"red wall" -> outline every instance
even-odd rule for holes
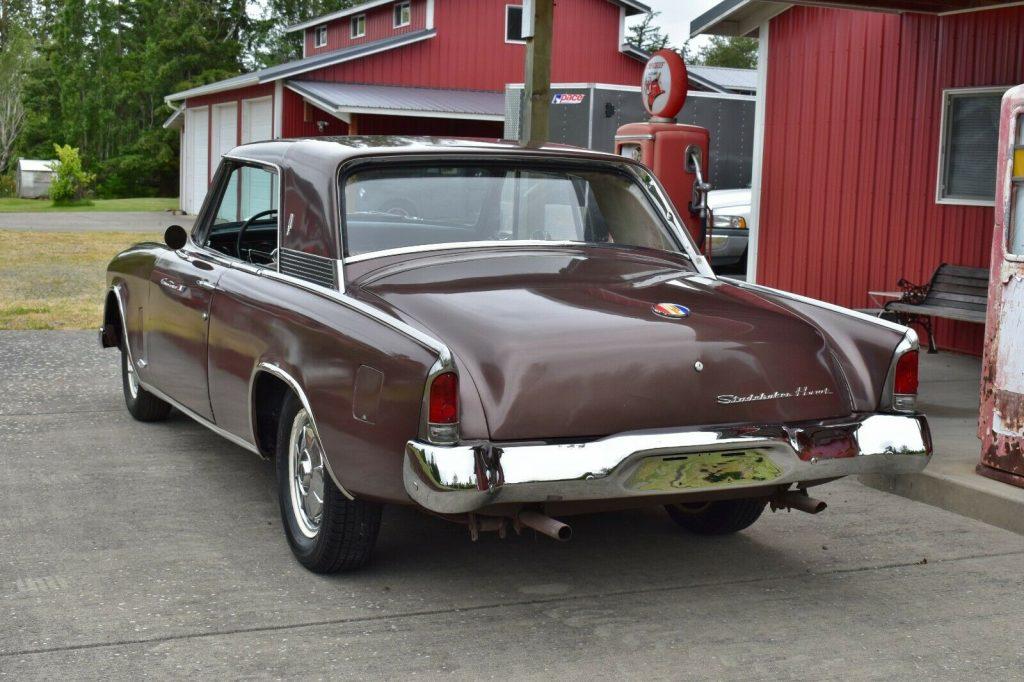
[[[289,138],[344,135],[349,133],[349,125],[332,115],[308,104],[309,121],[305,120],[307,112],[307,106],[302,96],[284,87],[283,92],[282,119],[282,138]],[[327,127],[322,131],[317,127],[316,121],[328,121]]]
[[[987,267],[994,221],[992,208],[940,205],[935,202],[942,89],[956,87],[1007,86],[1024,82],[1024,7],[944,16],[883,14],[797,6],[773,19],[770,26],[767,100],[758,268],[758,282],[852,307],[868,307],[868,290],[892,290],[900,277],[923,283],[941,262]],[[983,336],[982,325],[937,321],[940,346],[980,354]]]
[[[300,79],[361,83],[374,83],[441,88],[503,91],[507,83],[522,83],[525,49],[522,44],[509,44],[504,41],[506,0],[435,0],[436,37],[411,45],[301,75]],[[552,78],[554,82],[596,82],[637,85],[642,77],[643,64],[619,51],[619,8],[605,0],[559,0],[555,8]]]
[[[360,135],[410,135],[499,138],[503,135],[503,122],[396,116],[358,115],[353,118],[351,134]]]
[[[410,25],[394,29],[393,2],[366,12],[366,33],[364,37],[351,39],[351,16],[328,23],[327,46],[319,48],[314,47],[314,28],[307,29],[304,34],[307,57],[323,52],[339,49],[424,29],[426,25],[426,0],[411,0],[411,21]]]

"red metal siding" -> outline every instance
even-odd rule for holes
[[[349,126],[332,114],[323,111],[311,105],[307,105],[302,97],[289,89],[284,88],[283,93],[282,116],[282,137],[287,138],[346,135],[349,131]],[[328,125],[322,131],[316,126],[316,121],[327,121]],[[308,106],[311,120],[305,121]]]
[[[525,49],[522,44],[509,44],[504,41],[506,0],[436,0],[435,11],[436,38],[305,74],[302,79],[360,83],[375,83],[426,87],[502,91],[508,83],[522,83]],[[619,51],[619,8],[604,0],[560,0],[555,9],[552,77],[555,82],[596,82],[637,85],[642,77],[643,64]]]
[[[327,45],[320,48],[314,48],[314,35],[315,27],[305,31],[306,55],[311,56],[322,52],[339,49],[422,29],[426,27],[426,0],[411,0],[411,25],[398,28],[394,28],[393,3],[366,12],[366,32],[364,37],[351,39],[351,16],[328,23]]]
[[[892,290],[900,277],[923,283],[941,262],[987,268],[994,219],[992,208],[944,205],[935,202],[942,92],[946,88],[1014,85],[1024,80],[1024,7],[952,15],[886,14],[798,6],[773,19],[770,26],[767,100],[758,269],[759,282],[852,307],[868,307],[868,290]],[[946,348],[980,354],[984,329],[979,325],[938,321],[937,340]]]
[[[274,95],[275,86],[272,82],[233,90],[190,98],[186,99],[186,106],[192,108],[229,102],[236,102],[240,104],[242,100],[255,99]]]
[[[351,134],[366,135],[414,135],[500,138],[503,133],[503,122],[397,116],[358,115],[353,118]]]

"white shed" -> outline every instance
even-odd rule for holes
[[[23,198],[38,198],[48,196],[51,183],[54,175],[53,166],[56,162],[55,160],[35,160],[22,158],[18,160],[15,179],[17,196]]]

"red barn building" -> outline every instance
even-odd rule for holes
[[[177,110],[166,125],[182,128],[181,177],[182,209],[193,214],[199,209],[221,154],[243,142],[287,137],[348,134],[423,134],[502,137],[505,114],[505,86],[524,81],[525,44],[521,36],[522,6],[514,0],[372,0],[286,29],[303,35],[303,58],[170,95],[165,99]],[[650,10],[636,0],[559,0],[554,13],[552,79],[556,82],[584,82],[638,85],[647,56],[626,42],[626,17]]]
[[[856,308],[869,307],[869,290],[891,290],[900,277],[924,283],[940,263],[988,267],[991,249],[999,102],[1006,89],[1024,81],[1024,5],[990,0],[844,0],[840,2],[765,2],[757,0],[726,0],[693,22],[692,34],[753,35],[760,39],[760,60],[748,276],[761,283]],[[940,346],[977,354],[982,350],[982,325],[938,320],[936,335]]]

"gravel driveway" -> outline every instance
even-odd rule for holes
[[[0,212],[0,229],[7,229],[37,231],[105,231],[128,232],[161,232],[172,224],[178,224],[190,230],[194,221],[194,216],[174,215],[168,212],[42,212],[4,213]]]
[[[500,679],[1008,679],[1024,672],[1020,627],[1024,604],[1024,537],[844,480],[816,489],[831,507],[819,516],[791,513],[768,514],[748,531],[725,539],[684,535],[658,510],[591,515],[574,521],[575,538],[565,545],[531,535],[470,542],[465,529],[405,508],[387,509],[375,559],[365,571],[331,577],[310,575],[293,560],[280,527],[272,466],[179,415],[162,424],[134,423],[123,409],[116,351],[100,351],[93,332],[0,332],[0,676],[11,679],[268,678],[405,679],[409,678]]]

